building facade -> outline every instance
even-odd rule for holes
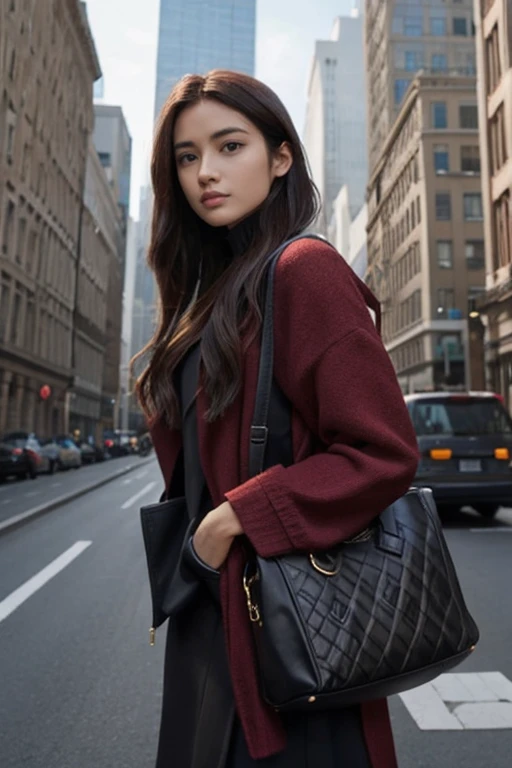
[[[479,306],[487,329],[486,340],[486,355],[489,387],[503,395],[508,408],[512,409],[512,3],[508,0],[475,0],[475,12],[478,76],[478,97],[480,126],[480,145],[482,161],[482,184],[486,254],[486,294]]]
[[[368,258],[367,281],[381,302],[383,313],[383,340],[393,362],[404,393],[444,389],[485,388],[482,324],[470,317],[485,285],[485,264],[475,77],[419,75],[412,83],[370,178],[368,189]]]
[[[155,120],[170,92],[178,80],[187,73],[203,74],[214,68],[232,69],[253,75],[255,67],[255,26],[256,0],[160,0],[155,108]]]
[[[112,189],[121,211],[125,238],[128,223],[131,181],[131,167],[132,141],[121,106],[114,105],[94,104],[94,110],[95,120],[94,125],[93,142]]]
[[[330,40],[316,42],[308,86],[308,98],[304,134],[304,142],[314,180],[320,192],[322,203],[322,210],[316,229],[327,235],[333,213],[332,206],[343,185],[348,186],[352,218],[364,204],[367,178],[366,117],[364,100],[360,98],[365,88],[363,44],[363,21],[356,10],[350,17],[338,17],[335,21]]]
[[[85,437],[92,435],[100,441],[103,428],[113,428],[118,398],[121,334],[121,322],[117,320],[118,308],[122,306],[122,266],[120,254],[124,238],[124,227],[122,213],[94,146],[90,140],[81,221],[81,233],[77,264],[76,303],[72,349],[73,387],[69,394],[69,431],[78,431]]]
[[[355,217],[351,218],[351,209],[348,186],[343,186],[333,204],[333,213],[328,231],[328,239],[345,259],[349,265],[360,278],[364,279],[367,267],[367,235],[366,230],[368,219],[368,211],[365,203]]]
[[[419,70],[434,74],[453,74],[463,76],[472,76],[476,74],[473,14],[473,0],[457,0],[449,3],[442,0],[431,0],[427,3],[420,0],[365,0],[365,52],[367,81],[368,147],[369,169],[371,173],[380,157],[384,146],[412,79]]]
[[[78,296],[75,283],[80,235],[82,202],[90,136],[93,126],[92,87],[101,74],[83,3],[72,0],[50,0],[44,4],[33,0],[25,3],[4,2],[0,5],[0,148],[0,433],[12,429],[31,429],[45,436],[64,430],[67,425],[70,387],[73,381],[73,324]],[[39,395],[44,384],[50,387],[50,396],[44,399]]]

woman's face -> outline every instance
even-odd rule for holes
[[[212,99],[204,99],[193,106],[186,108],[177,119],[174,134],[174,147],[178,178],[187,201],[198,216],[211,226],[222,226],[233,227],[257,209],[267,197],[274,179],[287,173],[292,163],[291,151],[285,142],[271,157],[263,135],[243,114]]]

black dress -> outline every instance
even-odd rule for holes
[[[359,706],[331,712],[286,714],[283,718],[287,734],[287,746],[283,752],[261,760],[253,760],[249,755],[241,727],[236,715],[224,640],[219,597],[219,574],[201,561],[194,551],[191,538],[200,521],[213,508],[200,463],[195,395],[199,360],[199,346],[195,345],[186,356],[175,376],[182,416],[184,487],[191,524],[183,549],[181,567],[183,601],[177,600],[178,612],[169,621],[165,659],[163,705],[158,754],[156,768],[371,768],[363,733]],[[247,239],[247,232],[242,232],[242,239]]]

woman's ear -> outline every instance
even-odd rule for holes
[[[293,163],[293,154],[290,146],[287,142],[283,142],[273,155],[272,166],[272,170],[274,178],[278,177],[282,177],[286,175],[290,169]]]

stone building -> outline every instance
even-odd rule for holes
[[[102,428],[113,426],[119,375],[120,341],[120,321],[116,323],[117,309],[121,304],[122,288],[120,251],[124,240],[122,213],[91,140],[89,146],[77,263],[76,304],[72,350],[73,387],[69,394],[69,429],[79,430],[83,436],[94,435],[100,440]]]
[[[75,284],[82,202],[90,134],[93,128],[92,88],[101,73],[83,3],[72,0],[55,0],[20,2],[6,0],[0,4],[0,202],[0,431],[23,428],[33,429],[43,436],[66,429],[70,402],[69,390],[73,382],[72,358],[73,323],[78,295]],[[39,396],[43,385],[50,386],[50,396],[44,400]]]
[[[404,393],[449,388],[484,388],[483,343],[481,334],[470,318],[476,299],[484,290],[485,268],[475,77],[418,75],[405,95],[402,106],[375,166],[368,188],[368,266],[366,279],[383,305],[383,340],[394,364]]]
[[[365,37],[366,79],[369,171],[372,173],[400,109],[407,90],[418,71],[434,74],[476,75],[473,15],[473,0],[459,0],[449,3],[444,0],[431,0],[427,2],[404,0],[365,0]]]
[[[478,98],[480,127],[480,147],[482,162],[482,183],[486,261],[486,296],[477,309],[484,313],[483,320],[487,327],[486,344],[486,356],[489,387],[502,394],[508,407],[512,409],[512,3],[508,0],[475,0],[475,12],[478,79]]]

